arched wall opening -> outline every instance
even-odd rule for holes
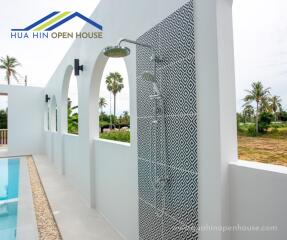
[[[44,114],[44,129],[45,131],[49,131],[50,130],[49,127],[50,129],[49,116],[49,110],[50,112],[49,107],[49,103],[46,103]]]
[[[68,90],[67,107],[67,125],[68,127],[67,132],[70,134],[79,135],[79,124],[78,105],[78,88],[77,79],[75,75],[73,73],[70,78]]]
[[[54,95],[52,98],[51,104],[50,123],[50,127],[52,132],[56,132],[58,131],[57,112],[57,103],[56,98]]]
[[[101,80],[99,95],[98,107],[99,119],[99,137],[104,139],[125,142],[130,142],[130,104],[129,87],[129,83],[127,69],[125,62],[123,58],[109,58],[105,65]]]
[[[77,80],[76,76],[73,75],[73,68],[70,64],[66,70],[64,75],[64,79],[62,87],[61,109],[61,132],[64,133],[72,134],[77,135],[79,134],[79,126],[78,105],[78,87]]]
[[[136,237],[138,216],[137,209],[138,209],[137,174],[136,145],[136,138],[134,135],[136,131],[132,131],[131,144],[99,139],[99,134],[100,130],[99,125],[99,97],[101,81],[108,58],[101,53],[96,59],[91,77],[89,91],[90,91],[89,100],[89,122],[91,150],[90,166],[91,198],[92,205],[104,214],[108,218],[113,220],[114,224],[118,229],[122,229],[123,233],[127,232]],[[129,83],[129,95],[133,100],[130,107],[132,111],[131,129],[135,129],[137,120],[132,117],[136,116],[135,111],[136,106],[135,91],[135,81]],[[135,61],[134,51],[129,57],[123,59],[127,66],[128,80],[133,79],[129,76],[135,76],[135,72],[136,66],[134,65]],[[118,210],[115,209],[120,209],[124,214],[129,212],[128,220],[132,225],[132,230],[126,230],[121,220],[116,218],[113,213]],[[107,200],[111,194],[117,198],[117,201],[109,202]],[[115,193],[115,189],[121,190]],[[105,182],[109,182],[108,186]]]
[[[47,130],[50,131],[51,131],[51,109],[50,104],[48,104],[47,109]]]
[[[94,67],[91,84],[90,93],[90,120],[91,138],[99,138],[103,132],[112,130],[121,132],[129,131],[130,127],[130,89],[129,84],[128,69],[124,58],[117,59],[107,58],[101,53],[97,59]],[[114,104],[114,94],[111,86],[115,78],[120,78],[121,80],[117,83],[122,85],[118,91],[115,91],[116,104]],[[130,142],[130,137],[124,136],[127,141],[124,142]],[[108,81],[106,82],[107,76],[110,76]],[[113,141],[117,139],[109,139]],[[123,135],[127,135],[124,132]]]

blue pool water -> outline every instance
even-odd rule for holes
[[[16,158],[11,159],[0,159],[0,240],[16,240],[17,215],[18,196],[19,180],[19,170],[20,160]]]

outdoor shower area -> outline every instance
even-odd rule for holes
[[[156,81],[158,85],[158,94],[152,84],[145,81],[143,74],[153,69],[153,62],[150,61],[151,51],[139,45],[137,49],[137,106],[138,134],[138,161],[139,183],[139,231],[141,239],[197,239],[198,213],[197,131],[196,83],[195,64],[194,29],[193,7],[192,2],[189,2],[138,38],[137,42],[152,45],[158,58],[156,66]],[[155,95],[160,94],[160,98]]]

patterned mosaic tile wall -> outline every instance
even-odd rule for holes
[[[155,178],[150,172],[151,145],[156,144],[150,142],[150,124],[153,117],[153,102],[149,97],[153,92],[152,83],[144,81],[141,76],[144,71],[152,71],[153,67],[150,58],[152,52],[146,48],[137,47],[137,90],[138,122],[138,147],[139,193],[139,222],[140,240],[153,240],[162,239],[167,240],[198,239],[198,235],[193,227],[198,227],[198,182],[197,159],[197,124],[195,62],[193,4],[189,2],[140,37],[137,41],[154,46],[157,55],[163,56],[163,62],[159,63],[157,69],[157,81],[165,102],[166,148],[166,163],[161,159],[152,162],[152,169],[157,165],[160,170],[166,167],[169,180],[165,190],[166,207],[163,217],[156,216],[155,201],[156,195],[151,183]],[[157,194],[158,207],[162,202],[162,198]]]

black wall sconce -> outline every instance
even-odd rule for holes
[[[50,99],[50,98],[47,93],[45,96],[45,102],[48,103]]]
[[[80,71],[83,71],[83,65],[80,65],[80,63],[79,59],[74,59],[74,74],[75,76],[79,76],[80,75]]]

